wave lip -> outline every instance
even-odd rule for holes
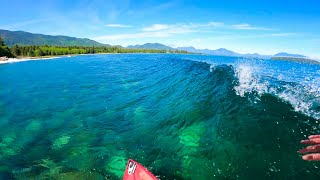
[[[236,66],[235,73],[235,75],[238,79],[238,85],[235,86],[234,89],[237,95],[244,97],[246,93],[258,92],[256,93],[261,94],[262,94],[266,92],[267,91],[268,83],[267,82],[261,83],[259,82],[259,78],[253,74],[253,73],[259,69],[256,67],[243,64],[239,64],[241,65]]]
[[[285,75],[279,74],[274,77],[267,77],[261,72],[264,69],[260,67],[253,64],[245,63],[241,63],[234,65],[235,76],[236,80],[233,88],[236,94],[242,97],[247,97],[255,102],[260,99],[262,95],[266,94],[270,94],[282,100],[291,104],[295,112],[299,112],[312,117],[316,119],[320,119],[320,78],[308,79],[302,82],[289,82],[283,81]]]

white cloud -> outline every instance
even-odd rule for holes
[[[106,42],[109,40],[119,40],[128,39],[147,38],[152,38],[156,37],[158,38],[169,37],[174,35],[181,34],[189,33],[193,32],[193,31],[189,29],[179,28],[172,28],[161,31],[163,30],[157,31],[141,32],[137,33],[119,34],[103,36],[93,38],[94,40],[99,41]]]
[[[107,24],[104,26],[115,28],[127,28],[134,27],[130,25],[118,24]]]
[[[270,34],[270,36],[275,37],[285,37],[297,35],[297,33],[272,33],[274,34]]]
[[[152,26],[146,27],[141,30],[144,31],[155,31],[164,30],[169,28],[169,25],[165,24],[153,24]]]
[[[243,30],[272,30],[271,28],[257,27],[252,26],[249,24],[243,23],[245,24],[240,24],[232,25],[231,27],[232,29]]]
[[[236,29],[249,29],[247,28],[251,29],[252,27],[251,28],[249,24],[238,24],[236,25],[235,25],[230,26]]]
[[[206,25],[211,26],[216,26],[217,27],[224,26],[224,23],[220,22],[210,22]]]
[[[174,36],[172,35],[185,34],[199,31],[194,27],[198,27],[198,24],[197,26],[190,24],[175,24],[171,25],[165,24],[154,24],[152,25],[141,29],[141,31],[136,33],[118,34],[102,36],[93,38],[95,40],[103,42],[107,42],[109,40],[121,40],[125,39],[146,38],[151,38],[155,37],[160,38]]]
[[[264,28],[254,27],[248,24],[227,25],[221,22],[209,22],[207,23],[188,23],[166,24],[153,24],[149,26],[144,27],[139,31],[135,33],[117,34],[102,36],[97,37],[93,38],[95,40],[108,43],[108,41],[115,41],[128,39],[147,38],[155,38],[153,37],[159,38],[170,37],[175,35],[193,33],[198,32],[209,33],[216,32],[219,30],[226,30],[232,28],[232,29],[249,30],[255,29],[256,30],[266,30],[269,28]],[[112,27],[121,27],[126,25],[108,24]],[[275,34],[272,36],[281,36],[281,34]],[[283,36],[286,34],[282,34]]]
[[[112,35],[102,36],[101,36],[93,38],[94,40],[99,41],[117,40],[130,39],[144,38],[151,37],[168,37],[169,35],[168,33],[156,32],[145,32],[141,33],[137,33],[121,34]]]
[[[293,36],[297,36],[301,34],[296,33],[292,33],[288,32],[289,33],[269,33],[257,34],[245,35],[241,35],[233,33],[230,33],[222,35],[211,36],[206,39],[219,40],[227,40],[244,39],[255,39],[271,37],[274,38],[285,38]]]
[[[154,24],[150,26],[144,28],[141,30],[147,32],[152,31],[171,30],[178,29],[188,29],[199,30],[199,28],[212,27],[223,27],[224,25],[224,23],[218,22],[207,22],[209,23],[199,24],[195,23],[191,23],[185,24],[186,23],[174,24]]]

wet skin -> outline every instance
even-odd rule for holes
[[[302,142],[300,143],[310,145],[300,150],[299,149],[299,153],[304,154],[306,154],[306,155],[303,155],[302,158],[303,160],[312,161],[320,161],[320,135],[310,135],[307,140],[302,140],[300,141]],[[310,153],[312,154],[307,154],[306,153]]]

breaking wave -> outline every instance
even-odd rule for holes
[[[254,101],[260,100],[261,95],[266,94],[270,94],[277,97],[286,102],[290,103],[293,107],[295,111],[300,112],[304,114],[312,117],[318,119],[320,118],[320,77],[312,78],[304,78],[304,81],[300,82],[289,82],[283,81],[284,75],[280,74],[275,77],[267,77],[259,72],[266,69],[262,69],[257,66],[250,64],[236,64],[235,67],[235,75],[238,81],[234,87],[236,94],[242,97],[246,96],[250,98],[254,95]]]

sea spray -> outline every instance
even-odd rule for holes
[[[257,71],[259,71],[258,67],[255,66],[251,64],[237,64],[239,65],[235,65],[235,75],[238,79],[238,85],[235,86],[234,89],[236,92],[236,94],[242,97],[244,97],[246,93],[252,93],[257,92],[255,93],[261,94],[267,91],[267,82],[261,83],[259,78],[257,75]]]
[[[272,79],[263,79],[262,74],[258,71],[262,71],[257,66],[253,64],[235,64],[235,75],[237,79],[237,83],[234,87],[236,94],[242,97],[246,96],[251,99],[254,98],[254,103],[256,100],[260,100],[261,95],[266,94],[270,94],[282,99],[283,100],[290,103],[294,108],[294,110],[300,112],[318,119],[320,118],[320,114],[316,110],[320,101],[319,96],[319,89],[318,79],[314,79],[311,84],[310,82],[306,83],[306,81],[301,82],[301,85],[294,83],[287,83],[282,81],[284,75],[280,74],[272,80],[272,83],[268,82]],[[310,81],[310,79],[307,80]]]

